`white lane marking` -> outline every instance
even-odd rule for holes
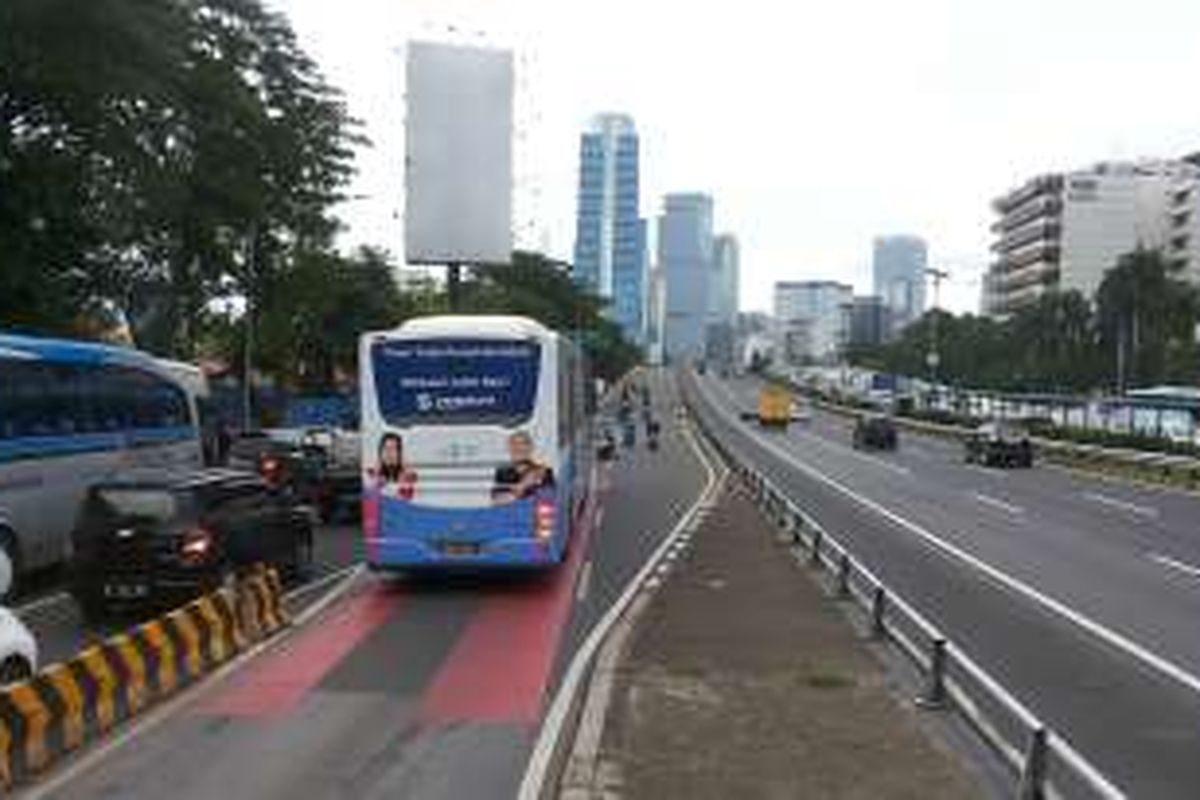
[[[589,664],[610,630],[625,611],[643,585],[656,588],[662,580],[650,577],[658,562],[685,528],[689,526],[698,510],[715,492],[727,473],[723,471],[719,476],[708,455],[690,430],[685,429],[684,434],[703,466],[707,476],[706,484],[690,507],[683,513],[667,536],[625,586],[621,594],[592,629],[574,654],[542,722],[519,789],[518,800],[540,800],[555,752],[568,720],[574,699],[582,684]]]
[[[1080,495],[1085,498],[1104,505],[1122,510],[1141,516],[1158,519],[1160,510],[1152,507],[1140,505],[1095,492],[1084,492]]]
[[[913,534],[945,556],[959,561],[975,569],[1011,591],[1017,593],[1085,630],[1097,638],[1200,695],[1200,678],[1172,662],[1039,590],[972,555],[962,548],[944,540],[905,518],[823,474],[763,437],[752,432],[751,436],[763,447],[811,478],[825,485]],[[712,396],[701,383],[701,391],[712,401]]]
[[[977,473],[991,478],[1002,479],[1007,479],[1009,474],[997,468],[991,468],[982,466],[975,464],[964,464],[963,466],[967,469]]]
[[[972,498],[983,504],[988,505],[1006,512],[1013,515],[1022,515],[1026,512],[1022,507],[1016,506],[989,495],[978,492],[972,492]]]
[[[122,747],[152,732],[172,717],[183,707],[211,691],[226,678],[267,649],[289,640],[286,633],[259,642],[200,679],[201,683],[189,685],[143,715],[127,721],[119,732],[110,737],[103,738],[23,791],[20,796],[25,800],[37,800],[58,795],[62,789],[76,779],[97,768]],[[357,564],[343,572],[343,581],[296,616],[287,631],[294,632],[307,624],[347,591],[365,569],[365,565]]]
[[[285,594],[285,600],[292,600],[301,595],[317,591],[327,585],[335,582],[355,570],[360,568],[360,564],[350,564],[324,576],[314,581],[295,587]]]
[[[590,557],[584,564],[576,586],[575,598],[577,603],[582,603],[586,599],[590,585],[593,564]]]
[[[1151,560],[1163,566],[1183,572],[1193,577],[1200,578],[1200,568],[1158,553],[1148,553],[1147,557]]]
[[[71,600],[70,594],[64,591],[60,591],[55,593],[21,605],[14,609],[18,616],[23,618],[27,615],[32,615],[46,608]]]

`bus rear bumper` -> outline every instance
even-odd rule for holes
[[[469,545],[439,543],[413,538],[367,539],[367,567],[373,570],[406,570],[410,569],[468,567],[474,568],[551,567],[561,561],[562,551],[551,543],[542,543],[529,539],[497,539]]]

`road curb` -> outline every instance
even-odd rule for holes
[[[260,567],[238,580],[234,587],[205,595],[180,608],[85,649],[67,661],[49,665],[27,681],[0,690],[0,786],[9,789],[36,776],[63,757],[107,735],[111,730],[218,668],[239,653],[290,625],[290,617],[282,603],[282,585],[275,569]]]

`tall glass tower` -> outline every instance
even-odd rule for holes
[[[619,114],[602,114],[594,118],[586,131],[581,135],[576,237],[573,273],[577,281],[590,290],[611,301],[610,314],[631,341],[644,344],[648,271],[644,224],[639,215],[639,141],[632,118]]]

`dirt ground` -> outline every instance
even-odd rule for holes
[[[748,498],[731,488],[694,537],[693,544],[637,622],[632,641],[619,668],[589,795],[634,800],[758,798],[907,798],[933,800],[985,797],[968,768],[917,719],[919,712],[891,686],[885,670],[828,597],[797,566]]]

